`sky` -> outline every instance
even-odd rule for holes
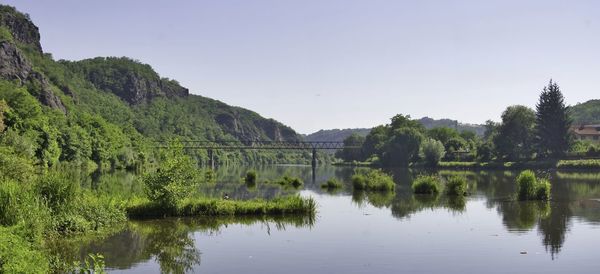
[[[28,14],[40,29],[42,48],[56,59],[77,60],[99,56],[127,56],[152,65],[161,76],[176,79],[193,93],[217,99],[229,104],[250,109],[288,125],[301,133],[310,133],[320,129],[370,127],[388,123],[392,115],[403,114],[413,117],[451,118],[466,123],[482,123],[489,119],[498,121],[506,106],[518,104],[534,107],[540,92],[552,77],[559,84],[569,105],[598,98],[600,71],[600,1],[590,0],[557,1],[549,0],[456,1],[304,0],[237,0],[192,1],[106,0],[101,1],[63,0],[0,0]]]

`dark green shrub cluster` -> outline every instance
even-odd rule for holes
[[[336,189],[344,187],[342,186],[344,185],[335,178],[330,178],[330,179],[325,182],[326,183],[321,184],[321,188],[328,189]]]
[[[297,177],[293,177],[288,175],[284,175],[284,176],[280,178],[273,181],[267,181],[264,183],[271,183],[278,184],[282,186],[291,186],[295,188],[298,188],[302,186],[303,185],[303,181],[299,178]]]
[[[251,170],[247,172],[245,177],[244,179],[245,183],[249,186],[255,186],[257,181],[257,176],[258,178],[257,172],[253,170]]]
[[[447,180],[446,187],[446,194],[456,196],[462,196],[467,195],[468,185],[465,178],[464,177],[456,176],[452,176]]]
[[[434,176],[418,176],[413,182],[411,187],[412,187],[414,193],[417,194],[436,194],[441,192],[442,188],[439,178]]]
[[[518,200],[546,200],[550,198],[551,184],[547,179],[540,179],[536,178],[535,174],[532,170],[527,170],[520,173],[516,180],[517,186]]]
[[[354,189],[359,190],[364,190],[387,191],[394,191],[395,187],[395,184],[392,177],[381,170],[373,169],[366,172],[359,171],[351,177]]]

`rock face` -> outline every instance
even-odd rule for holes
[[[179,85],[176,81],[162,78],[148,65],[125,57],[118,58],[114,57],[96,57],[98,58],[89,59],[76,62],[62,62],[72,69],[81,73],[86,79],[94,84],[98,89],[108,91],[116,95],[125,101],[132,105],[139,104],[157,97],[184,97],[189,94],[189,90]]]
[[[21,85],[27,85],[33,88],[29,89],[35,93],[31,95],[36,96],[41,103],[50,107],[60,110],[64,113],[66,110],[60,98],[53,93],[51,89],[48,81],[41,73],[34,71],[31,64],[15,45],[7,41],[2,41],[0,44],[0,78],[10,80],[16,81]]]
[[[22,43],[30,46],[38,52],[42,54],[42,50],[40,42],[40,36],[38,27],[33,24],[28,15],[18,12],[15,8],[8,6],[0,5],[0,26],[4,26],[10,31],[16,42]]]

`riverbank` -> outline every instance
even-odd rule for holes
[[[512,162],[439,162],[436,168],[445,169],[470,169],[474,170],[497,169],[504,169],[508,170],[513,169],[545,169],[568,170],[581,170],[585,169],[600,170],[600,159],[582,159],[580,160],[560,160],[538,161]],[[332,164],[338,166],[371,167],[382,167],[379,165],[367,162],[339,162]],[[421,163],[413,163],[408,167],[419,168],[425,168],[426,166]]]

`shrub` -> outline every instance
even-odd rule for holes
[[[421,145],[421,149],[426,165],[434,167],[438,164],[445,154],[445,150],[444,145],[439,141],[431,138],[424,141]]]
[[[335,178],[331,178],[321,185],[321,188],[331,189],[335,189],[340,188],[343,186],[341,182],[340,182]]]
[[[461,196],[466,195],[468,186],[466,181],[464,177],[454,176],[449,178],[447,183],[446,186],[446,192],[448,195]]]
[[[60,210],[63,207],[69,207],[77,196],[78,191],[80,190],[79,183],[78,183],[71,179],[63,172],[50,171],[45,175],[40,177],[38,181],[36,182],[35,187],[37,193],[47,205],[51,209],[56,212]]]
[[[33,249],[30,243],[29,243],[20,237],[14,234],[7,228],[0,227],[0,273],[49,273],[49,265],[47,257],[40,251]]]
[[[143,179],[146,188],[146,192],[151,201],[153,201],[165,207],[175,208],[178,202],[195,191],[198,184],[201,180],[196,166],[190,157],[183,155],[182,151],[177,149],[170,153],[157,171],[151,174],[147,174]]]
[[[538,180],[535,175],[533,171],[529,170],[525,170],[519,174],[516,180],[517,186],[517,192],[519,200],[544,200],[549,199],[550,195],[551,186],[549,181],[545,179]]]
[[[359,190],[365,190],[388,191],[393,191],[395,188],[395,184],[393,180],[392,176],[388,175],[381,170],[372,169],[367,172],[359,172],[352,176],[351,180],[353,184],[354,189]]]
[[[301,179],[297,177],[293,177],[286,175],[283,176],[283,177],[272,182],[283,186],[293,186],[294,188],[298,188],[303,185],[303,183]]]
[[[441,186],[440,182],[438,178],[434,176],[418,176],[414,181],[411,186],[415,194],[435,194],[441,192]]]
[[[0,226],[13,226],[13,232],[32,242],[41,242],[41,238],[48,227],[50,220],[50,212],[46,206],[42,203],[38,199],[30,188],[26,187],[22,184],[11,181],[0,181]]]
[[[245,177],[244,179],[245,183],[249,186],[254,186],[256,183],[257,179],[257,175],[256,171],[252,170],[251,170],[247,172]]]

